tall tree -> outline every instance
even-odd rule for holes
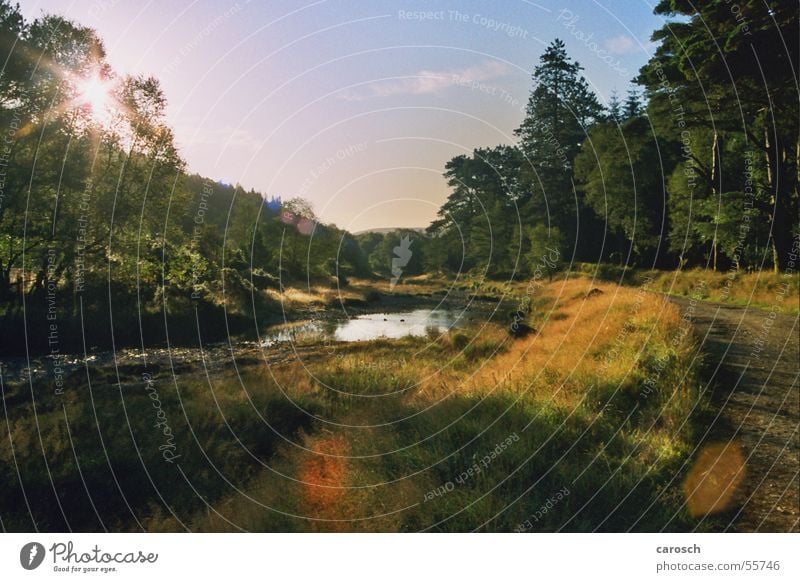
[[[432,250],[431,257],[440,256],[451,269],[465,269],[478,268],[494,275],[508,273],[517,268],[518,256],[510,256],[505,253],[514,232],[513,225],[520,222],[520,217],[529,200],[529,196],[520,178],[521,156],[519,150],[510,146],[499,146],[492,148],[480,148],[475,150],[471,156],[461,155],[454,158],[446,164],[445,178],[453,191],[440,209],[437,218],[427,230],[438,241],[431,241]],[[447,241],[447,245],[440,245],[436,242]]]
[[[623,112],[625,120],[637,117],[641,114],[642,107],[639,94],[637,90],[633,88],[630,88],[627,93],[626,99],[624,105]]]
[[[610,121],[618,123],[624,121],[622,105],[616,90],[612,90],[610,95],[607,109],[608,111],[608,117]]]
[[[666,196],[665,169],[669,171],[674,164],[670,159],[663,159],[656,138],[652,133],[647,117],[636,117],[628,120],[621,125],[607,122],[594,125],[575,160],[576,179],[588,203],[598,216],[607,223],[610,234],[619,234],[631,247],[619,250],[619,258],[627,264],[633,259],[646,261],[652,268],[657,260],[654,252],[661,245],[665,227]]]
[[[531,194],[530,219],[558,227],[569,239],[575,239],[583,207],[576,199],[573,183],[573,160],[591,125],[603,115],[603,109],[581,73],[582,69],[578,62],[568,59],[563,41],[556,39],[547,47],[533,73],[534,88],[528,101],[525,118],[516,132],[524,159],[524,178]]]
[[[652,35],[660,44],[653,58],[642,70],[638,79],[648,90],[650,114],[664,119],[665,125],[675,124],[675,115],[679,113],[684,124],[681,128],[687,159],[695,163],[708,192],[726,206],[724,191],[717,182],[720,153],[728,136],[738,134],[744,136],[749,147],[759,151],[762,162],[753,168],[758,182],[756,191],[764,190],[766,196],[755,201],[760,211],[766,213],[772,226],[770,241],[772,260],[776,270],[786,266],[794,237],[798,234],[798,160],[800,156],[797,71],[800,64],[800,39],[798,32],[796,2],[745,0],[736,4],[737,12],[733,12],[731,3],[725,0],[711,0],[700,3],[683,0],[661,0],[655,10],[657,14],[682,17],[680,21],[668,23]],[[691,142],[693,134],[702,128],[710,134],[709,147],[700,152]],[[716,238],[712,250],[716,255]]]

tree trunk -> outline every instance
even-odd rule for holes
[[[712,198],[716,198],[721,196],[722,188],[721,183],[722,179],[720,147],[720,137],[715,129],[712,145],[711,154],[711,174],[710,178]],[[719,227],[719,221],[715,219],[714,236],[712,242],[712,258],[713,272],[717,271],[718,252],[717,231]]]
[[[800,144],[795,135],[786,140],[784,136],[770,136],[770,127],[766,126],[764,132],[766,154],[768,186],[770,193],[771,242],[773,259],[773,269],[777,273],[786,269],[793,242],[793,230],[796,226],[798,210],[798,185],[800,181],[798,174],[799,168],[791,168],[792,163],[799,164],[798,160]],[[795,149],[797,153],[793,156],[791,149]]]
[[[10,285],[10,268],[3,268],[1,263],[0,265],[0,303],[5,303],[9,293]]]
[[[770,241],[773,259],[773,269],[775,273],[779,273],[779,255],[776,238],[776,216],[777,204],[776,179],[778,175],[777,164],[777,157],[774,147],[775,144],[771,142],[769,133],[770,127],[766,124],[764,130],[764,138],[765,156],[767,175],[767,184],[771,195],[770,200],[772,206],[770,212],[771,225],[770,234]]]

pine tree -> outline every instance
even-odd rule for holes
[[[608,120],[614,122],[619,123],[623,121],[622,104],[619,99],[618,94],[614,89],[610,95],[608,106]]]
[[[635,118],[641,115],[642,109],[639,93],[636,89],[630,88],[627,93],[627,96],[624,105],[623,115],[626,120]]]
[[[652,267],[656,259],[655,250],[659,247],[664,231],[664,209],[666,198],[659,167],[665,160],[659,157],[658,145],[648,126],[647,120],[641,117],[628,120],[622,124],[600,123],[594,126],[575,161],[576,177],[579,189],[585,193],[587,202],[591,207],[608,225],[609,235],[618,236],[625,245],[617,250],[626,263],[630,261],[632,254]]]
[[[680,18],[680,22],[669,22],[652,36],[660,43],[653,58],[640,72],[637,82],[647,88],[651,117],[664,133],[682,133],[687,166],[700,175],[705,193],[718,199],[718,205],[737,204],[736,197],[725,197],[726,186],[719,183],[720,154],[733,137],[742,137],[753,154],[753,172],[760,177],[755,206],[773,228],[769,240],[775,269],[787,268],[794,238],[800,230],[797,219],[800,203],[799,139],[800,129],[797,112],[797,71],[800,64],[800,43],[796,2],[743,0],[737,4],[736,19],[728,2],[721,0],[693,3],[680,0],[660,0],[655,9],[656,14]],[[715,220],[722,220],[729,212],[725,208]],[[715,257],[718,240],[714,238],[712,251]],[[676,129],[676,111],[682,125]],[[685,204],[689,209],[692,199],[687,198]]]
[[[528,101],[525,119],[516,131],[524,157],[523,172],[531,197],[528,219],[559,228],[569,239],[573,239],[579,229],[577,216],[581,215],[580,201],[577,208],[573,182],[573,162],[590,125],[603,116],[603,109],[581,73],[582,69],[578,62],[568,59],[563,41],[556,39],[546,49],[533,73],[534,88]]]

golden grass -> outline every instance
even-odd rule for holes
[[[599,366],[603,365],[604,379],[610,383],[619,383],[635,367],[641,346],[650,341],[668,341],[679,325],[680,315],[676,307],[659,295],[605,283],[592,283],[584,278],[552,282],[543,288],[538,299],[542,300],[541,312],[536,318],[539,323],[537,333],[515,341],[494,327],[488,334],[499,343],[506,342],[508,350],[487,361],[473,374],[463,378],[452,369],[432,376],[425,392],[437,392],[436,387],[457,385],[459,391],[466,393],[488,393],[499,388],[538,397],[551,397],[564,404],[575,403],[585,388],[584,379],[595,375]],[[605,363],[598,358],[618,339],[624,340],[618,351],[618,356]],[[603,292],[587,297],[591,289],[598,289]],[[524,291],[524,285],[507,291]]]
[[[268,289],[264,291],[272,300],[283,303],[286,307],[297,308],[307,307],[315,305],[322,306],[339,297],[357,297],[358,295],[353,292],[343,292],[339,291],[334,287],[317,286],[309,288],[288,287],[281,291],[274,289]]]
[[[389,279],[369,279],[351,278],[346,286],[338,286],[334,283],[322,284],[314,284],[310,286],[286,286],[283,290],[275,289],[265,289],[261,291],[268,299],[282,305],[285,311],[299,311],[329,307],[337,308],[341,304],[370,302],[379,297],[427,295],[433,290],[437,291],[447,289],[450,283],[446,279],[435,276],[420,276],[411,278],[404,278],[396,285],[392,287]]]
[[[745,273],[739,272],[719,272],[696,269],[692,270],[672,272],[656,271],[641,272],[639,276],[649,276],[653,278],[652,288],[674,295],[689,296],[693,295],[700,299],[718,303],[727,303],[737,305],[749,305],[761,308],[773,309],[777,312],[796,313],[800,310],[800,274],[794,274],[766,272]]]
[[[639,286],[649,279],[649,286],[652,290],[675,296],[690,296],[703,300],[716,303],[754,307],[788,313],[800,313],[800,273],[775,273],[771,271],[760,271],[748,273],[743,271],[714,271],[706,269],[693,269],[674,271],[626,269],[618,265],[577,263],[567,275],[575,277],[590,277],[596,280],[602,280],[630,286]]]
[[[537,292],[536,334],[513,341],[501,325],[490,324],[467,333],[466,340],[454,341],[457,331],[437,339],[409,338],[338,346],[336,355],[308,363],[295,362],[275,367],[263,376],[265,383],[274,379],[292,399],[313,399],[327,403],[322,416],[338,425],[325,427],[320,434],[301,434],[298,444],[283,446],[271,463],[272,471],[264,472],[247,488],[255,498],[280,512],[308,518],[280,518],[272,511],[252,511],[252,500],[234,495],[221,504],[228,519],[249,529],[281,529],[315,531],[397,531],[417,522],[403,508],[416,507],[425,494],[442,483],[429,471],[413,472],[426,457],[439,458],[449,452],[438,445],[414,445],[408,467],[397,463],[395,450],[404,450],[393,423],[414,412],[460,399],[475,401],[498,396],[567,412],[586,409],[587,391],[595,382],[639,393],[653,357],[667,358],[670,366],[685,361],[692,340],[681,334],[679,310],[661,295],[581,278],[570,278],[549,283]],[[677,463],[687,452],[685,436],[677,427],[687,419],[693,377],[666,370],[651,418],[662,417],[659,423],[647,421],[640,429],[631,428],[628,438],[639,444],[631,463],[646,475],[650,468]],[[414,388],[379,398],[344,397],[330,390],[324,381],[348,383],[353,392],[388,393],[411,378]],[[193,527],[206,531],[231,530],[231,526],[214,514],[194,520]],[[492,354],[472,361],[463,356],[471,344],[483,343],[482,354]],[[482,511],[502,508],[504,500],[492,497],[475,506]],[[507,293],[524,293],[524,284],[503,289]],[[433,426],[443,426],[452,420],[443,415]],[[603,402],[596,408],[592,414],[604,415]],[[454,501],[467,493],[458,492],[449,498]],[[681,356],[669,361],[670,349]]]
[[[190,486],[161,456],[150,401],[140,386],[125,386],[127,412],[122,416],[116,391],[96,391],[93,407],[116,414],[103,429],[128,491],[150,491],[137,459],[128,454],[130,420],[151,475],[187,528],[202,531],[410,531],[428,528],[462,532],[502,513],[487,529],[510,531],[568,483],[571,492],[561,512],[536,525],[546,531],[572,515],[581,515],[567,527],[581,532],[601,525],[611,531],[628,528],[641,513],[648,518],[636,527],[659,527],[679,512],[683,497],[681,468],[689,456],[693,410],[698,401],[696,377],[690,366],[695,346],[678,309],[660,294],[570,275],[535,288],[527,321],[537,331],[521,340],[508,336],[506,316],[525,300],[528,283],[466,285],[459,290],[506,296],[499,319],[443,335],[334,344],[298,350],[302,358],[272,365],[248,365],[207,378],[191,374],[157,384],[181,453],[181,467],[192,480]],[[39,449],[20,406],[10,422],[18,459],[0,452],[0,461],[22,463],[44,489],[51,488],[50,476],[38,466]],[[105,457],[92,436],[97,431],[81,385],[66,398],[83,465]],[[63,436],[61,400],[36,403],[44,441],[61,456],[72,454]],[[519,438],[487,468],[435,501],[427,500],[429,492],[454,479],[511,434]],[[144,492],[134,507],[145,528],[154,531],[180,531],[184,526]],[[320,287],[307,292],[287,291],[288,300],[311,307],[335,299],[337,290]],[[441,292],[448,282],[422,277],[392,290],[425,295]],[[346,290],[356,299],[383,286],[356,280]],[[59,475],[59,486],[81,483],[76,474]],[[118,529],[137,529],[124,511]],[[522,500],[506,513],[506,504],[519,496]]]
[[[643,527],[658,527],[677,512],[683,499],[682,474],[671,481],[689,455],[691,410],[696,402],[695,376],[688,366],[694,347],[677,308],[660,295],[640,289],[571,276],[536,288],[528,321],[537,331],[525,338],[511,339],[505,318],[439,336],[333,344],[332,349],[304,350],[302,358],[274,365],[249,365],[238,371],[209,378],[178,378],[180,395],[162,387],[161,396],[180,442],[182,468],[191,476],[196,495],[159,456],[148,406],[132,406],[142,438],[150,438],[148,463],[186,527],[199,531],[410,531],[428,528],[463,532],[500,513],[501,517],[486,528],[508,531],[539,509],[552,493],[569,484],[571,492],[562,510],[536,526],[547,530],[573,514],[581,516],[567,528],[584,532],[609,517],[606,529],[627,528],[636,517],[654,507]],[[516,442],[479,474],[432,502],[429,493],[452,481],[513,433]],[[169,511],[154,503],[136,509],[148,531],[180,531],[184,527]],[[506,294],[502,315],[517,309],[529,287],[523,282],[474,291]],[[289,299],[298,303],[330,300],[329,289],[314,289],[312,293],[288,292]],[[406,286],[423,295],[440,290],[440,282],[423,280]],[[348,291],[354,298],[373,288],[356,281]],[[14,425],[14,444],[22,447],[27,431]],[[523,500],[505,513],[506,504],[522,494]],[[184,421],[184,414],[198,440],[194,445]],[[83,426],[74,428],[78,437],[92,432]],[[630,504],[613,516],[618,501]],[[55,426],[60,410],[49,412]],[[566,461],[561,456],[577,444]]]

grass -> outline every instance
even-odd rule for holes
[[[56,531],[137,530],[161,511],[185,517],[206,507],[203,499],[214,501],[231,490],[225,479],[231,476],[242,483],[257,474],[281,444],[311,427],[312,419],[286,400],[276,384],[246,394],[241,384],[230,379],[205,381],[177,379],[177,386],[167,376],[155,378],[149,392],[141,369],[131,370],[119,389],[114,375],[92,369],[92,387],[85,383],[85,374],[70,378],[62,396],[54,395],[49,381],[34,385],[34,401],[26,384],[5,386],[8,425],[3,424],[0,463],[4,495],[0,499],[0,509],[6,529],[16,531]],[[261,374],[252,372],[241,377],[245,387],[261,382]],[[169,529],[181,531],[186,523],[176,518]],[[162,453],[167,449],[179,457],[168,463]],[[314,402],[305,403],[313,411]],[[29,502],[32,513],[24,509]]]
[[[773,310],[784,313],[800,314],[800,276],[768,272],[756,273],[742,273],[734,274],[694,270],[679,272],[675,277],[665,272],[654,272],[652,287],[668,294],[686,296],[695,296],[700,299],[717,303],[747,306]]]
[[[766,271],[748,273],[741,271],[717,271],[698,269],[671,271],[624,269],[618,266],[608,265],[578,264],[574,272],[575,276],[591,276],[603,281],[620,283],[632,286],[640,286],[646,282],[649,288],[669,295],[691,297],[711,302],[740,306],[749,306],[784,313],[795,314],[800,313],[800,273],[777,273]]]
[[[504,321],[435,336],[336,345],[308,360],[244,369],[241,381],[232,373],[209,381],[200,378],[158,379],[161,400],[181,452],[180,471],[162,459],[157,447],[163,438],[151,428],[153,410],[141,384],[124,385],[125,410],[118,389],[108,385],[94,390],[95,410],[102,411],[98,431],[84,384],[76,380],[66,395],[66,418],[58,400],[43,392],[37,396],[37,411],[49,464],[60,469],[56,489],[69,488],[70,523],[91,529],[99,526],[85,500],[65,429],[68,424],[84,472],[99,475],[88,489],[105,499],[100,516],[112,516],[107,526],[116,530],[155,530],[240,531],[496,531],[687,530],[696,522],[683,508],[682,482],[694,444],[695,419],[703,404],[695,371],[690,365],[694,351],[691,335],[683,333],[678,310],[660,296],[585,278],[567,278],[537,289],[530,318],[538,332],[524,339],[510,340]],[[36,485],[38,499],[52,497],[37,439],[30,437],[31,404],[22,387],[15,387],[11,429],[16,457]],[[0,504],[7,528],[28,527],[9,447],[0,450],[10,492]],[[113,446],[109,455],[134,511],[124,507],[96,438],[99,433]],[[63,521],[51,502],[49,515],[36,517],[40,529],[58,529]],[[527,287],[521,284],[497,290],[515,305]],[[123,412],[127,410],[138,446],[134,449]],[[430,293],[430,287],[415,281],[419,293]],[[157,487],[150,485],[142,467],[147,467]],[[592,287],[603,291],[587,298]]]
[[[299,287],[295,286],[282,289],[267,289],[262,292],[268,299],[283,306],[285,311],[299,311],[329,307],[335,309],[343,306],[363,306],[380,302],[381,299],[401,296],[420,297],[428,297],[433,289],[445,289],[448,285],[447,280],[441,277],[420,276],[405,278],[392,287],[390,279],[382,280],[351,278],[346,286],[326,282]]]

